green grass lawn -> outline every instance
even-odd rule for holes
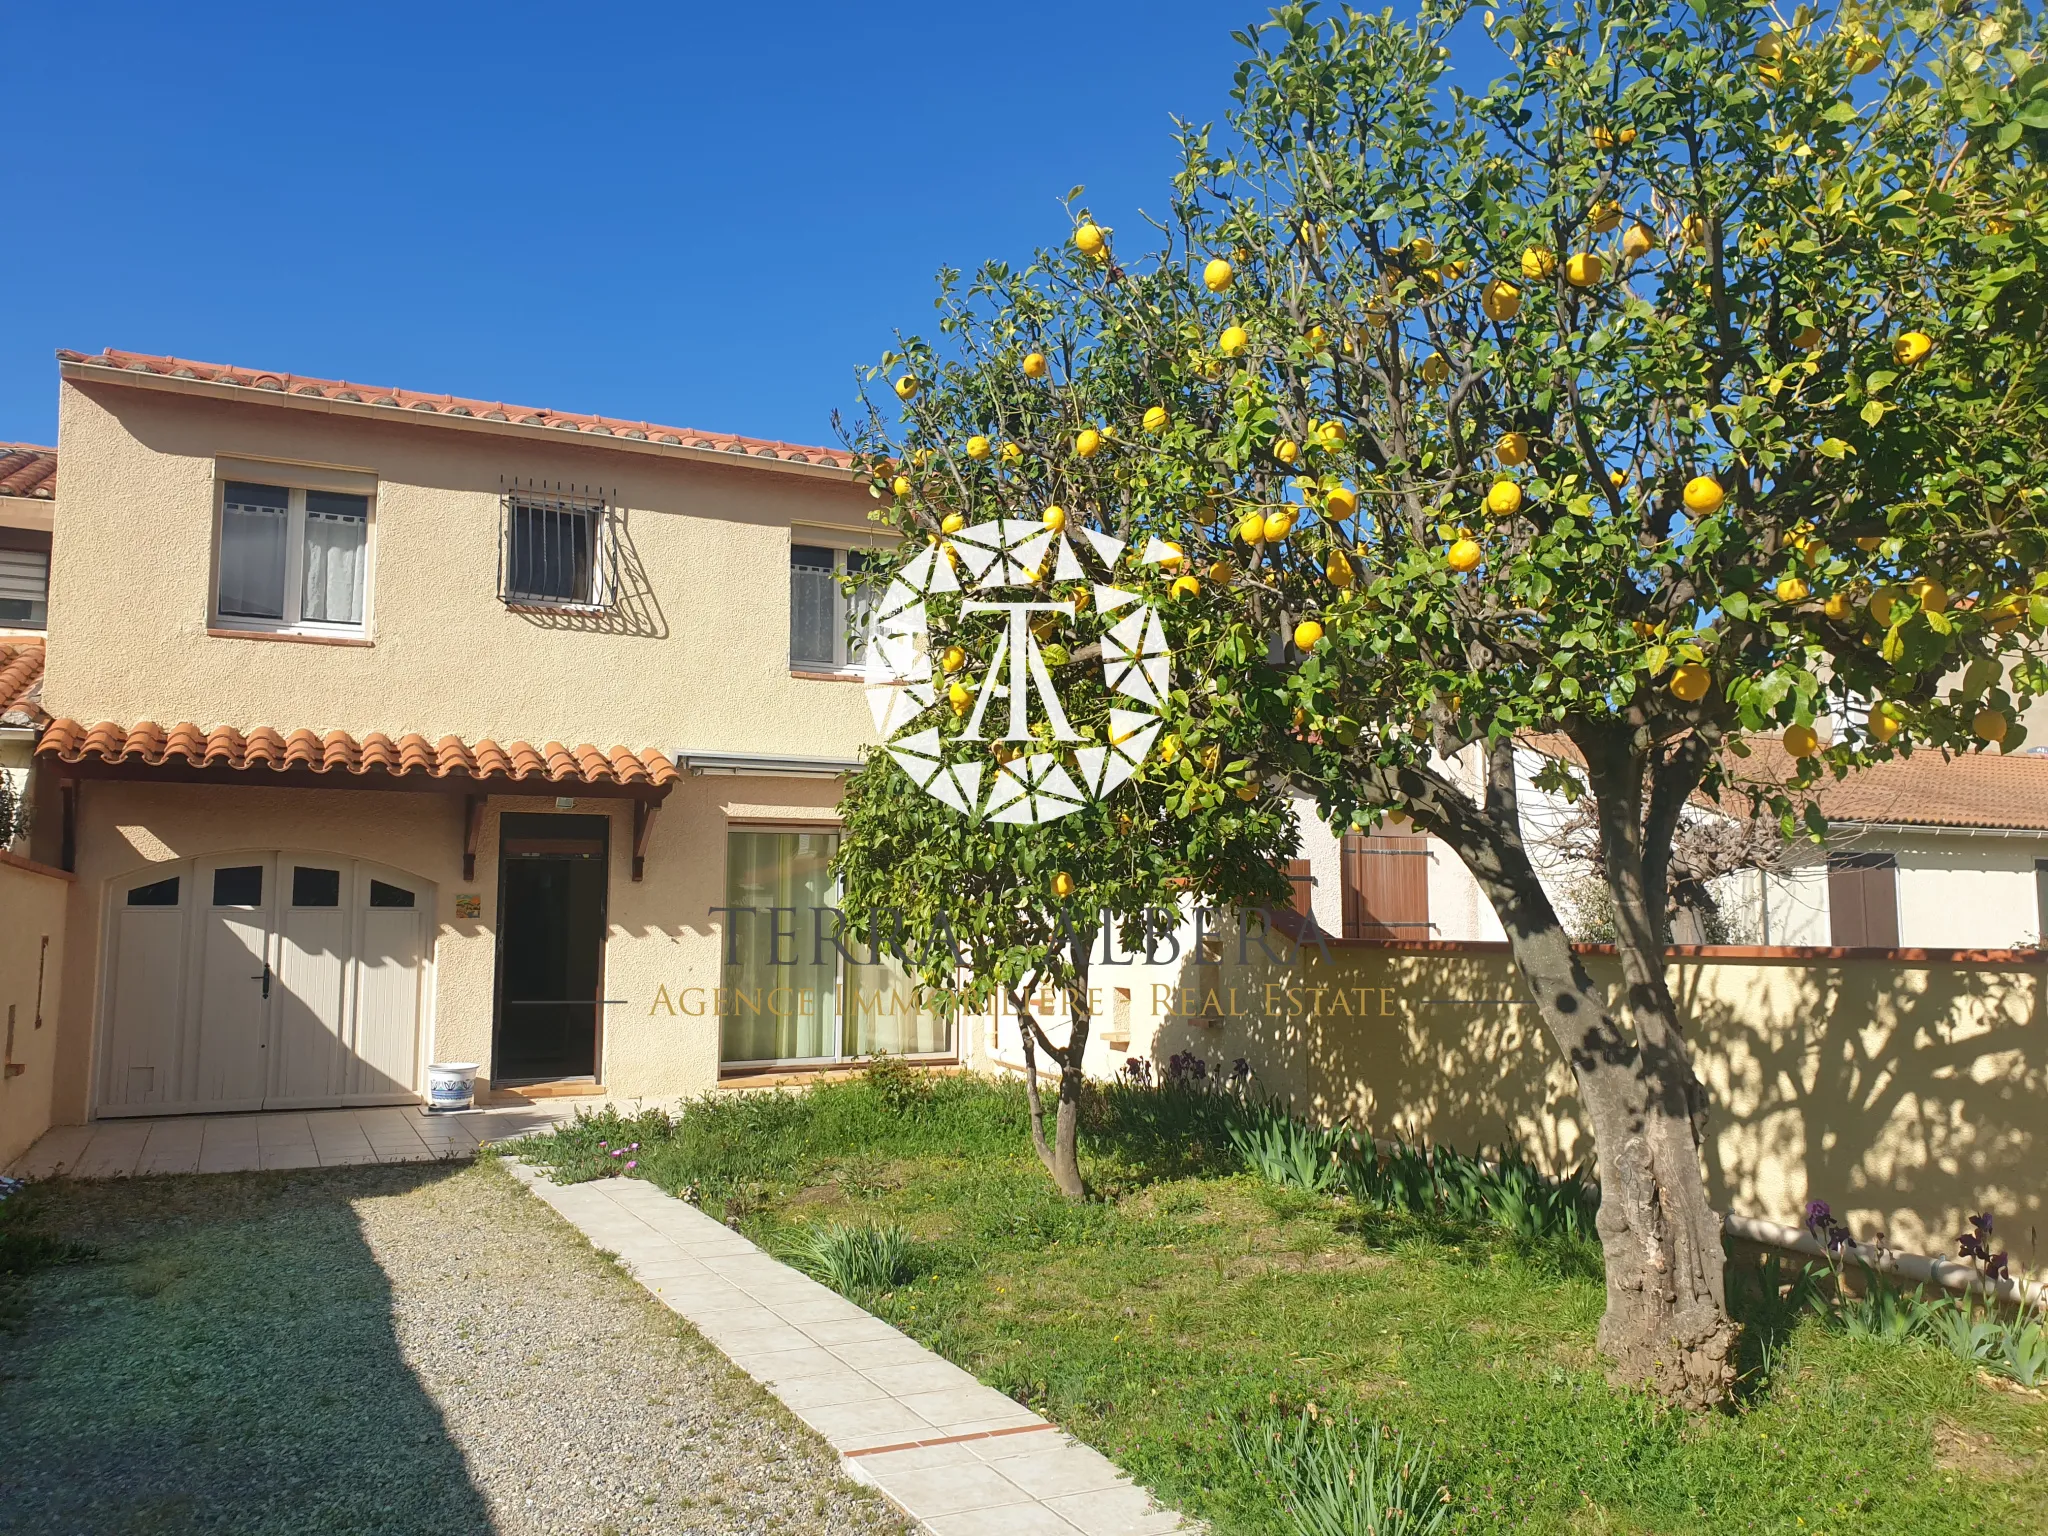
[[[1060,1201],[1027,1147],[1022,1089],[968,1078],[923,1080],[895,1071],[797,1095],[730,1097],[667,1119],[591,1120],[522,1151],[574,1178],[625,1170],[696,1198],[772,1250],[792,1255],[819,1225],[900,1226],[914,1239],[915,1278],[859,1299],[890,1321],[1098,1447],[1168,1501],[1230,1533],[1288,1532],[1276,1495],[1234,1451],[1233,1429],[1316,1410],[1385,1427],[1432,1451],[1459,1530],[1644,1532],[2048,1530],[2048,1405],[2040,1395],[1998,1388],[1937,1349],[1849,1338],[1810,1318],[1778,1342],[1734,1415],[1690,1419],[1607,1387],[1593,1341],[1603,1302],[1598,1248],[1579,1239],[1512,1240],[1480,1222],[1416,1216],[1276,1187],[1247,1173],[1226,1137],[1222,1096],[1112,1088],[1090,1105],[1083,1150],[1095,1198],[1080,1206]]]

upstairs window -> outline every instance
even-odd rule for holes
[[[49,569],[49,552],[42,549],[0,547],[0,626],[43,629],[47,624],[47,604]]]
[[[851,597],[846,592],[841,578],[861,576],[866,562],[863,552],[816,545],[791,544],[791,599],[790,666],[797,670],[846,671],[865,665],[864,635],[874,595],[857,585]]]
[[[507,492],[502,503],[500,597],[510,607],[603,609],[614,591],[612,514],[606,498],[568,495],[532,488]]]
[[[223,482],[217,615],[224,624],[234,627],[359,631],[364,621],[370,498],[366,495],[230,480]]]

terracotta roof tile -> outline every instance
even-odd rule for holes
[[[1814,799],[1831,822],[2048,832],[2048,751],[1972,752],[1949,756],[1934,748],[1922,748],[1913,754],[1855,770],[1839,781],[1829,776],[1810,789],[1792,793]],[[1744,738],[1749,755],[1726,759],[1730,782],[1721,792],[1721,807],[1733,816],[1748,817],[1752,787],[1768,791],[1788,782],[1795,768],[1792,757],[1775,738]],[[1523,744],[1542,754],[1583,762],[1575,746],[1560,734],[1526,733]]]
[[[29,444],[0,443],[0,496],[27,497],[52,500],[56,495],[57,474],[57,455],[55,449]]]
[[[43,726],[49,719],[40,704],[46,652],[43,642],[37,639],[0,639],[0,727],[26,728]]]
[[[63,361],[301,396],[318,397],[422,414],[458,416],[550,427],[597,437],[613,437],[678,446],[685,445],[740,455],[851,469],[852,457],[842,450],[682,428],[397,389],[379,389],[333,380],[258,372],[164,356],[121,352],[110,348],[97,355],[61,349],[56,355]],[[50,455],[49,474],[54,477],[54,452],[37,449],[24,451]]]
[[[418,733],[407,733],[396,741],[379,731],[358,740],[345,732],[298,728],[285,735],[267,724],[244,733],[224,725],[205,731],[192,722],[180,722],[167,729],[147,720],[126,728],[107,721],[90,726],[64,717],[48,724],[37,747],[38,754],[69,764],[90,760],[161,765],[167,762],[241,770],[263,768],[361,777],[368,773],[487,782],[538,778],[567,783],[669,786],[682,777],[670,759],[659,752],[615,746],[607,751],[587,743],[569,747],[554,741],[539,750],[522,741],[505,748],[486,738],[472,747],[450,735],[431,748]],[[0,643],[0,689],[15,672],[8,646]]]

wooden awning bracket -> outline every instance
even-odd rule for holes
[[[637,797],[634,802],[634,818],[631,878],[635,883],[643,880],[646,853],[656,812],[660,802]]]
[[[486,794],[472,793],[463,796],[463,878],[465,883],[474,882],[476,852],[481,835],[487,798]]]

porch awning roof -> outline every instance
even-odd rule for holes
[[[683,775],[660,751],[549,742],[537,749],[523,740],[504,747],[487,737],[471,745],[451,735],[432,745],[422,735],[373,732],[360,739],[338,730],[320,734],[305,728],[284,732],[266,725],[245,732],[226,725],[205,729],[186,721],[167,728],[148,721],[125,727],[107,721],[91,726],[60,717],[42,733],[36,755],[87,776],[293,784],[331,788],[398,788],[476,792],[608,795],[660,800]]]

